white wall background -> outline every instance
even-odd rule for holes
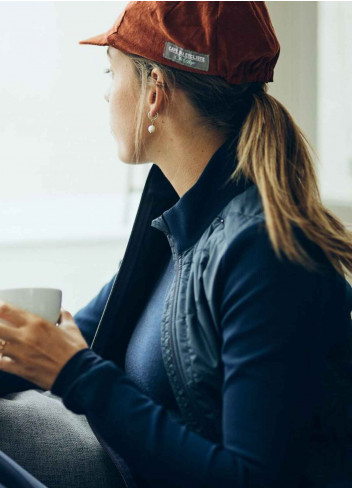
[[[319,148],[323,159],[323,163],[320,174],[320,180],[323,196],[328,203],[341,205],[349,208],[348,220],[352,223],[352,147],[351,143],[352,127],[352,99],[351,94],[352,72],[352,2],[330,1],[321,3],[318,12],[318,19],[319,29],[318,33],[319,53],[318,75],[319,79],[318,91],[319,97],[318,127],[319,141]]]
[[[132,225],[142,186],[151,163],[135,168],[118,160],[115,142],[110,132],[108,108],[104,95],[109,78],[103,71],[108,65],[105,47],[79,45],[78,41],[107,30],[128,2],[15,2],[0,2],[0,56],[1,66],[0,89],[0,160],[3,184],[0,199],[0,288],[24,286],[45,286],[63,288],[63,306],[73,313],[85,304],[112,277],[123,254]]]
[[[281,47],[280,57],[275,68],[274,83],[270,84],[270,93],[284,103],[315,149],[318,153],[319,160],[315,160],[323,203],[332,210],[347,223],[352,223],[352,148],[350,142],[352,131],[352,102],[350,94],[350,87],[352,80],[352,1],[308,1],[294,2],[268,1],[267,4]]]
[[[108,78],[103,72],[107,64],[105,47],[79,45],[78,41],[107,30],[128,2],[84,1],[49,2],[0,2],[0,161],[3,182],[0,199],[0,288],[24,286],[41,286],[58,287],[63,290],[63,306],[73,313],[89,301],[112,276],[124,251],[133,222],[143,184],[151,164],[133,167],[119,161],[116,154],[116,145],[110,133],[107,102],[103,98]],[[321,164],[318,168],[323,197],[328,204],[352,223],[352,159],[349,138],[352,122],[350,97],[352,36],[351,31],[352,2],[286,2],[266,2],[281,45],[281,52],[269,92],[284,103],[319,152]]]

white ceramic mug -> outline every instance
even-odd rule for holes
[[[62,298],[62,292],[60,289],[48,288],[13,288],[11,289],[4,289],[0,290],[0,300],[10,303],[24,310],[31,312],[55,324],[59,321]]]

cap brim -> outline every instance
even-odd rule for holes
[[[94,45],[105,46],[109,45],[107,41],[107,37],[106,33],[105,33],[80,41],[79,40],[79,44],[85,44]]]

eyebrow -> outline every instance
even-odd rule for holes
[[[107,55],[107,56],[111,58],[111,54],[109,53],[110,45],[107,49],[107,53],[106,51]]]

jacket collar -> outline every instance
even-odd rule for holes
[[[236,153],[240,128],[220,146],[211,157],[197,181],[172,207],[165,211],[158,217],[152,220],[151,226],[161,230],[166,234],[172,234],[177,250],[181,253],[196,243],[202,234],[229,201],[254,183],[242,177],[236,182],[229,180],[230,176],[235,169],[238,161]],[[163,179],[170,183],[157,166]]]

